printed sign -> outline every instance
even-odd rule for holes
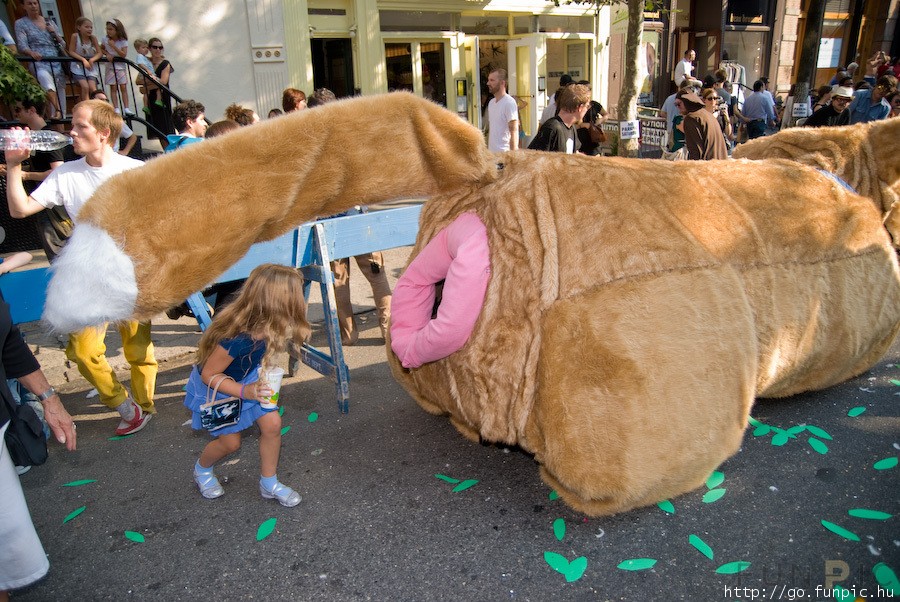
[[[792,109],[792,117],[796,119],[808,117],[809,115],[809,105],[806,103],[798,103],[794,102]]]
[[[620,138],[621,140],[636,139],[639,137],[639,121],[635,120],[636,121],[623,121],[619,122]]]
[[[640,131],[641,143],[646,146],[665,148],[667,147],[667,133],[666,120],[658,118],[644,118],[640,120]]]

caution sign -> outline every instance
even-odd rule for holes
[[[666,120],[661,118],[642,118],[640,121],[640,130],[641,144],[645,146],[653,147],[662,149],[667,147],[667,129]]]

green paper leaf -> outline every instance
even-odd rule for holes
[[[859,508],[848,510],[848,514],[852,517],[875,520],[886,520],[892,517],[892,515],[884,512],[869,509]]]
[[[856,417],[860,415],[866,411],[865,407],[858,406],[853,408],[848,411],[847,415],[850,417]]]
[[[702,501],[705,503],[711,503],[715,502],[724,496],[727,490],[724,488],[719,488],[717,489],[713,489],[707,492],[703,495]]]
[[[713,551],[710,546],[703,541],[699,536],[692,534],[689,537],[689,543],[695,548],[702,554],[712,561],[714,555]]]
[[[618,569],[629,571],[637,571],[651,569],[657,563],[657,559],[647,558],[636,558],[626,560],[617,565]]]
[[[751,562],[741,561],[734,561],[736,562],[727,563],[718,567],[715,572],[718,574],[736,574],[745,571],[751,566]]]
[[[460,483],[460,480],[441,474],[435,474],[434,476],[439,479],[449,483],[455,484]]]
[[[582,556],[575,559],[569,563],[569,568],[565,575],[567,582],[572,582],[576,581],[582,577],[587,567],[588,562],[586,557]]]
[[[280,434],[283,436],[292,429],[290,425],[287,426],[284,426],[281,430]]]
[[[565,576],[567,582],[574,582],[582,577],[587,566],[587,561],[586,557],[580,557],[570,562],[563,556],[554,552],[544,551],[544,557],[545,561],[551,568]]]
[[[806,425],[797,425],[792,427],[787,430],[788,434],[796,436],[798,434],[802,432],[807,429]]]
[[[319,416],[316,412],[311,412],[308,417],[308,422],[312,423],[316,422],[318,420]]]
[[[257,530],[256,539],[257,541],[261,541],[273,533],[277,522],[277,518],[273,517],[261,523]]]
[[[548,496],[549,501],[554,501],[558,499],[559,495],[557,491],[553,489]]]
[[[79,480],[66,483],[61,486],[65,487],[75,487],[84,485],[96,482],[96,479],[85,479],[83,480]]]
[[[480,481],[472,479],[467,479],[459,484],[453,488],[452,492],[460,492],[465,490],[473,486]]]
[[[848,590],[844,589],[839,585],[835,585],[833,589],[833,595],[834,599],[840,602],[847,601],[853,602],[856,598],[854,594]]]
[[[545,551],[544,556],[545,562],[554,570],[563,574],[565,574],[569,566],[569,562],[567,558],[555,552]]]
[[[815,436],[821,439],[829,440],[833,440],[833,437],[826,431],[818,427],[811,425],[807,425],[806,429]]]
[[[278,413],[280,417],[283,417],[285,411],[285,407],[284,406],[280,406],[278,410]]]
[[[851,541],[860,541],[859,536],[849,531],[838,525],[822,519],[821,523],[825,528],[834,533],[842,537]]]
[[[668,500],[664,500],[657,503],[658,507],[665,512],[671,514],[675,514],[676,510],[672,502]]]
[[[562,541],[565,535],[566,531],[566,527],[564,519],[558,517],[553,523],[553,529],[555,537],[558,541]]]
[[[893,468],[898,465],[898,457],[890,457],[878,461],[874,463],[873,467],[877,470],[885,470]]]
[[[126,538],[136,543],[145,543],[145,537],[140,533],[132,531],[125,531],[124,534]]]
[[[64,524],[70,521],[75,518],[86,510],[86,506],[82,506],[73,511],[64,518],[62,522]]]
[[[108,441],[116,441],[127,438],[131,437],[135,434],[134,433],[126,435],[121,435],[110,437],[109,436]]]
[[[781,446],[785,445],[788,441],[790,437],[786,432],[780,432],[772,438],[771,443],[774,446]]]
[[[709,490],[714,489],[724,482],[725,478],[725,474],[719,471],[714,471],[706,481],[706,485]]]
[[[886,592],[888,596],[894,596],[900,594],[900,582],[894,570],[884,563],[878,563],[873,568],[873,573],[877,581]]]
[[[896,386],[900,386],[900,380],[892,379],[889,381],[892,385],[893,384]]]
[[[771,432],[771,428],[767,425],[760,425],[753,430],[752,434],[754,437],[758,437],[766,435]]]
[[[748,420],[749,424],[756,427],[763,426],[765,425],[752,417],[752,416],[748,418]]]
[[[814,437],[810,437],[808,440],[809,445],[817,452],[824,455],[829,451],[827,445],[822,441]]]

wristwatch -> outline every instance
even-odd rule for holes
[[[45,401],[51,397],[57,395],[57,391],[52,386],[47,390],[37,396],[40,401]]]

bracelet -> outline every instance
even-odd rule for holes
[[[244,399],[244,392],[245,386],[246,385],[242,384],[240,392],[240,399]]]
[[[37,395],[37,396],[40,401],[45,401],[54,396],[57,395],[57,392],[52,386],[44,392]]]

